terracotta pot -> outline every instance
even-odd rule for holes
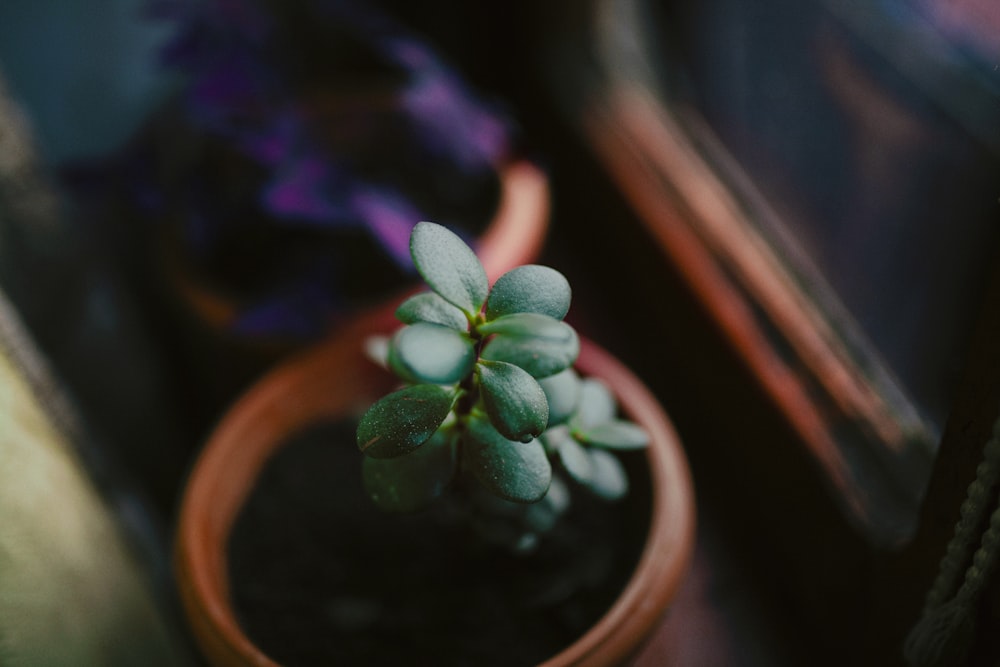
[[[195,467],[183,500],[175,555],[180,592],[194,635],[210,664],[218,666],[277,665],[248,639],[237,623],[228,592],[226,546],[233,523],[271,453],[303,426],[320,420],[361,414],[374,398],[391,389],[397,381],[368,360],[362,351],[366,336],[390,331],[399,325],[385,309],[359,319],[328,342],[276,368],[239,400],[215,430]],[[576,642],[544,663],[544,667],[617,665],[634,655],[656,627],[679,586],[694,545],[694,501],[687,463],[669,419],[645,386],[614,358],[593,343],[583,340],[577,368],[584,374],[603,378],[617,395],[627,416],[647,429],[652,441],[646,456],[651,476],[651,523],[640,560],[624,590],[602,618]]]

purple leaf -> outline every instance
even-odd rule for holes
[[[328,186],[332,178],[330,164],[316,157],[306,157],[293,162],[280,172],[275,180],[266,189],[263,195],[264,206],[271,212],[278,216],[316,221],[332,221],[343,218],[342,207],[338,207],[330,195]]]
[[[362,186],[357,189],[351,199],[352,208],[357,212],[382,246],[401,267],[412,268],[412,261],[409,250],[409,237],[413,227],[422,217],[420,212],[402,196],[384,189]]]

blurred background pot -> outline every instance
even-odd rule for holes
[[[372,3],[352,0],[228,1],[162,0],[149,3],[150,20],[169,27],[170,37],[161,53],[163,69],[176,77],[176,91],[126,147],[106,161],[81,163],[64,170],[82,214],[113,250],[171,362],[176,384],[197,436],[248,382],[284,355],[327,334],[356,313],[394,297],[416,281],[408,250],[409,231],[416,222],[428,219],[450,227],[473,244],[494,276],[538,256],[548,219],[547,177],[518,147],[518,130],[500,104],[475,93],[431,45]]]

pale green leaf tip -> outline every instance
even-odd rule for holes
[[[473,317],[482,309],[489,292],[489,282],[484,268],[472,249],[456,234],[444,226],[422,220],[415,226],[410,236],[410,251],[415,267],[430,287],[445,300],[461,309],[468,317]]]

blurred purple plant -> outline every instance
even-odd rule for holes
[[[510,150],[510,126],[500,113],[475,97],[460,77],[432,49],[370,3],[359,0],[152,0],[147,8],[149,17],[177,24],[175,36],[163,53],[163,65],[184,75],[181,104],[184,121],[196,131],[218,139],[262,173],[253,205],[274,225],[298,228],[364,230],[401,271],[411,271],[408,243],[411,228],[418,220],[430,218],[449,224],[438,212],[425,211],[427,194],[405,187],[415,174],[426,180],[431,173],[485,180]],[[325,294],[316,271],[303,267],[302,274],[270,290],[241,315],[235,327],[248,331],[305,331],[310,325],[293,311],[310,310],[315,326],[321,329],[330,309],[343,301],[338,294]],[[212,246],[243,211],[228,211],[193,184],[186,224],[188,242],[203,250]],[[356,84],[373,93],[374,109],[337,106],[340,93],[350,93]]]
[[[369,216],[379,216],[384,207],[355,208],[353,203],[365,200],[373,188],[348,155],[317,150],[322,129],[313,125],[310,102],[302,93],[327,82],[336,88],[338,74],[353,75],[350,62],[331,62],[322,80],[302,82],[300,69],[314,68],[317,63],[298,63],[279,50],[286,44],[277,15],[281,3],[263,3],[252,0],[155,0],[150,9],[153,16],[178,22],[178,34],[164,52],[164,63],[190,77],[183,96],[189,119],[199,128],[231,140],[245,155],[269,170],[274,179],[263,189],[261,205],[277,217],[326,225],[363,224],[391,249],[399,244],[395,234],[410,232]],[[509,149],[508,126],[498,113],[474,97],[461,78],[428,47],[368,3],[348,0],[310,0],[286,3],[310,10],[331,27],[331,38],[348,35],[370,46],[377,58],[403,76],[395,95],[394,119],[406,127],[411,150],[431,162],[447,162],[470,174],[488,172]],[[402,204],[408,197],[383,185],[380,189]]]

